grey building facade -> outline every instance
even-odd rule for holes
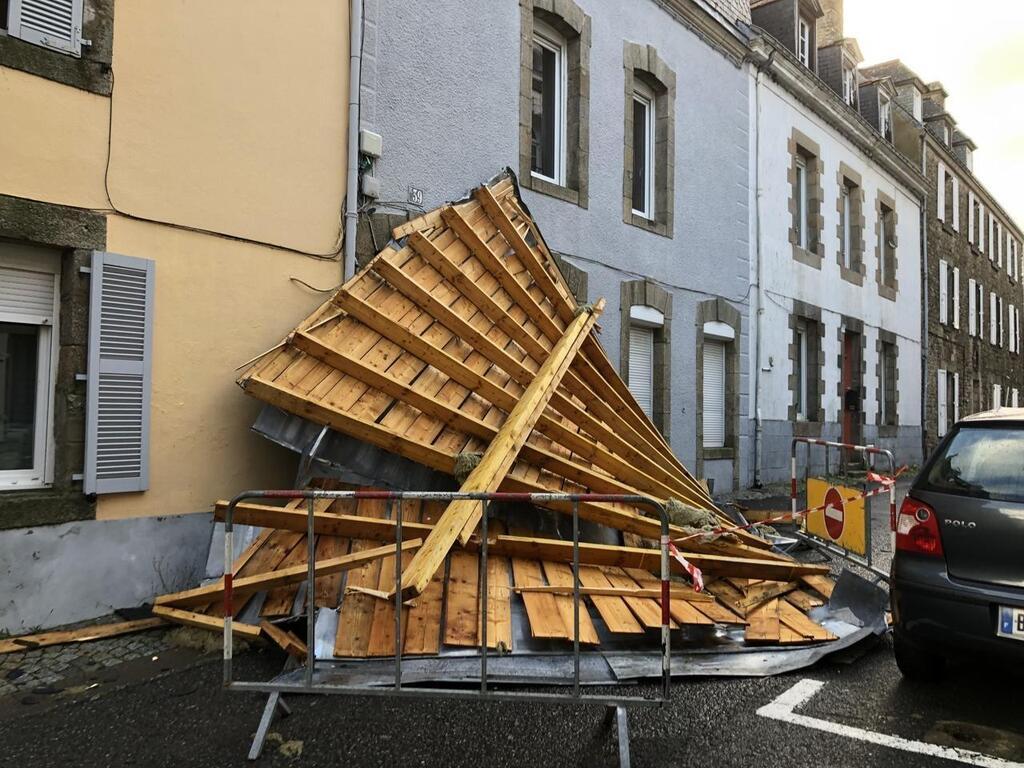
[[[367,0],[361,95],[361,127],[382,136],[382,154],[362,171],[380,184],[376,200],[366,202],[359,256],[365,257],[387,242],[394,219],[453,200],[507,166],[515,171],[525,200],[580,298],[609,301],[600,325],[602,343],[682,461],[723,491],[751,484],[752,431],[749,416],[749,88],[738,21],[749,21],[748,3],[732,1],[646,0],[625,5],[611,0],[437,0],[428,4],[391,0]]]

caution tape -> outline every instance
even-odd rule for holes
[[[673,542],[669,541],[668,546],[670,555],[679,562],[690,576],[694,587],[694,592],[702,592],[704,588],[704,584],[701,570],[688,561],[679,551]]]

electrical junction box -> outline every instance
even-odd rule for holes
[[[366,197],[375,199],[379,199],[381,192],[381,184],[379,179],[374,176],[364,174],[362,177],[361,188],[362,194]]]
[[[382,139],[381,135],[365,129],[360,130],[360,152],[365,155],[375,158],[381,157],[382,153]]]

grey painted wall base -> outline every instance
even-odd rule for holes
[[[0,531],[0,631],[21,634],[102,616],[121,608],[137,606],[151,601],[156,595],[195,586],[204,574],[213,523],[211,513],[105,521],[81,521],[61,525]]]

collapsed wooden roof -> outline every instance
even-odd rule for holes
[[[685,468],[631,394],[596,338],[594,322],[604,303],[581,307],[572,295],[538,229],[526,211],[509,176],[475,190],[467,201],[445,206],[396,228],[393,241],[289,336],[284,343],[255,361],[238,380],[248,394],[289,412],[451,475],[460,454],[498,452],[509,467],[493,465],[495,483],[472,488],[522,492],[644,494],[663,502],[673,499],[720,516],[706,490]],[[660,524],[631,505],[589,502],[580,504],[580,517],[641,537],[657,538]],[[711,542],[687,541],[690,550],[761,558],[773,556],[759,537],[744,532]],[[446,554],[456,535],[465,543],[479,517],[467,516],[451,529],[439,548]],[[506,442],[517,405],[521,443]]]

